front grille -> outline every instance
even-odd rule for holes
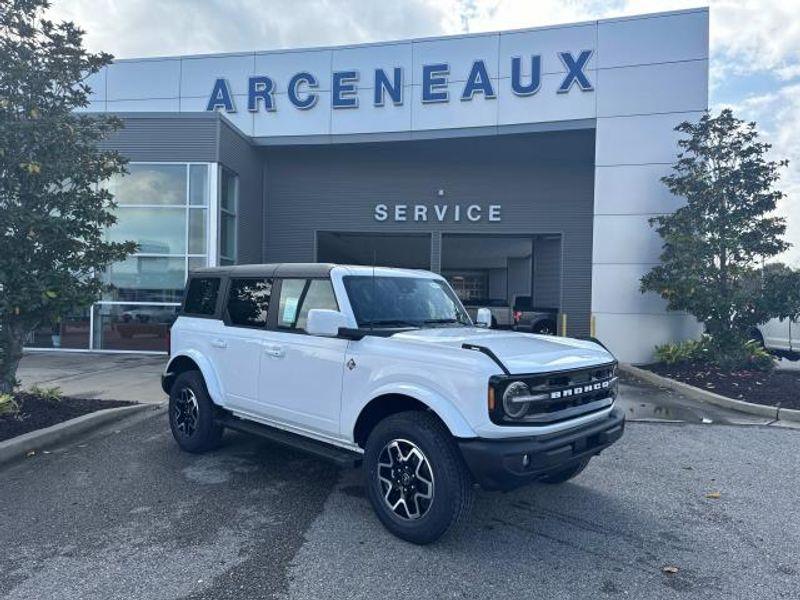
[[[524,381],[530,389],[530,397],[529,407],[523,417],[516,419],[503,418],[503,424],[529,425],[534,424],[549,424],[584,415],[607,407],[613,404],[616,393],[617,380],[615,363],[586,369],[538,375],[505,377],[505,386],[501,381],[497,391],[501,398],[505,387],[514,381]],[[518,401],[524,401],[526,397],[522,396]]]

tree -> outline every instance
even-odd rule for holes
[[[641,279],[641,292],[657,292],[666,300],[668,310],[689,312],[705,325],[718,357],[723,357],[731,351],[741,347],[754,327],[771,317],[768,305],[764,301],[759,269],[763,261],[786,250],[790,245],[782,239],[786,227],[784,219],[772,214],[784,194],[774,188],[780,169],[788,164],[787,160],[771,161],[765,157],[771,146],[759,140],[755,122],[746,123],[735,117],[730,109],[724,109],[716,118],[706,114],[696,123],[683,122],[675,128],[685,136],[678,143],[680,151],[672,173],[662,179],[673,194],[686,198],[686,204],[673,213],[650,219],[650,223],[664,240],[660,263]]]
[[[782,264],[779,263],[765,266],[763,276],[763,310],[772,317],[776,317],[781,319],[800,320],[800,270],[794,270]]]
[[[125,161],[117,152],[100,150],[97,144],[122,125],[117,118],[73,112],[87,106],[90,92],[86,77],[97,72],[113,59],[108,53],[90,54],[83,47],[83,32],[70,22],[53,23],[42,16],[49,5],[48,0],[0,0],[0,393],[10,393],[16,385],[16,374],[25,338],[39,326],[57,323],[64,315],[97,299],[103,288],[101,273],[109,263],[121,260],[136,249],[133,243],[110,243],[104,240],[105,229],[115,223],[113,196],[101,184],[111,176],[124,172]]]

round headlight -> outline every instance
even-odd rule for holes
[[[530,403],[515,401],[518,397],[530,396],[530,389],[524,382],[518,381],[510,384],[506,389],[502,397],[504,411],[507,417],[515,419],[525,415],[528,409]]]

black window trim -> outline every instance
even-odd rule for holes
[[[216,320],[220,320],[220,306],[221,298],[226,297],[227,293],[227,285],[226,278],[219,275],[214,275],[199,274],[188,276],[185,288],[184,297],[181,303],[180,310],[177,316],[183,316],[189,318],[195,318]],[[212,314],[206,315],[186,312],[185,308],[189,293],[190,283],[196,279],[214,279],[219,280],[219,286],[217,290],[217,296]]]
[[[267,330],[270,324],[270,314],[272,313],[274,304],[273,300],[276,289],[276,277],[260,276],[237,276],[226,278],[225,292],[224,297],[224,303],[221,308],[223,324],[227,327],[258,330],[262,331]],[[229,314],[228,307],[228,297],[233,282],[239,280],[265,280],[271,282],[270,298],[265,323],[262,325],[242,325],[233,323]]]

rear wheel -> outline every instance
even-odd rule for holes
[[[587,458],[567,468],[549,475],[541,479],[542,482],[550,484],[560,484],[572,479],[580,474],[586,467],[589,463],[589,459]]]
[[[169,420],[172,433],[177,443],[183,450],[194,453],[198,453],[213,449],[219,445],[223,432],[223,427],[215,422],[215,408],[207,391],[202,375],[197,371],[188,371],[178,375],[172,387],[169,402]]]
[[[550,320],[545,320],[537,323],[533,326],[533,333],[544,335],[555,335],[555,323]]]
[[[395,535],[412,543],[423,544],[431,543],[465,520],[472,503],[473,494],[471,477],[450,434],[438,419],[429,413],[413,411],[393,415],[380,422],[371,433],[367,441],[364,460],[368,496],[378,517],[386,528]]]

